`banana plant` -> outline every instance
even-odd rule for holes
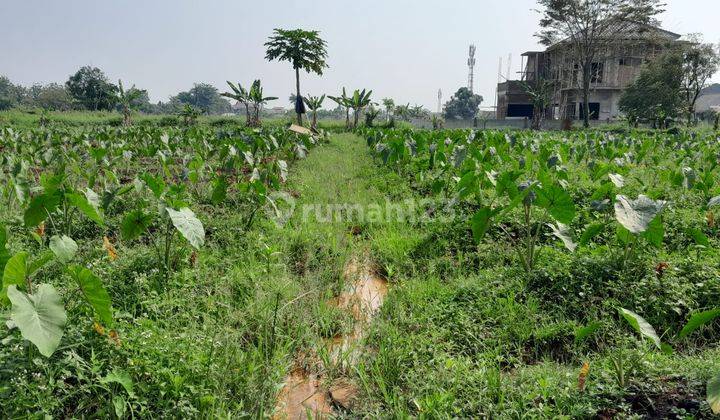
[[[361,91],[356,89],[353,94],[349,99],[348,106],[353,109],[354,115],[353,128],[357,128],[359,120],[361,114],[363,110],[371,104],[371,98],[372,90],[368,91],[364,89]]]
[[[328,96],[328,98],[335,102],[339,106],[345,109],[346,119],[346,128],[351,128],[350,122],[350,118],[351,98],[347,96],[345,87],[343,87],[341,95],[337,96]]]
[[[317,114],[318,110],[322,107],[322,104],[325,99],[326,95],[323,95],[319,97],[313,96],[308,95],[307,97],[303,97],[303,99],[308,108],[312,111],[312,117],[311,128],[315,130],[317,129]]]
[[[265,97],[263,93],[263,89],[260,80],[255,80],[252,85],[248,93],[248,100],[253,104],[254,110],[254,114],[252,126],[257,127],[261,127],[260,115],[260,111],[263,106],[269,101],[279,99],[276,97]]]
[[[132,123],[132,110],[136,101],[143,95],[143,91],[138,89],[133,85],[129,90],[125,90],[123,86],[122,80],[118,80],[118,91],[117,98],[123,114],[123,124],[129,127]]]
[[[236,86],[231,82],[227,80],[227,83],[233,92],[225,92],[220,95],[234,100],[241,104],[245,107],[246,117],[246,125],[251,126],[253,125],[252,121],[252,117],[250,111],[250,102],[249,92],[238,82]]]
[[[184,126],[192,126],[196,124],[197,120],[202,113],[199,109],[197,109],[189,104],[185,104],[182,109],[177,113],[182,119]]]

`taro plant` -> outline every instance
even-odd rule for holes
[[[568,227],[575,215],[575,206],[571,197],[561,184],[551,178],[548,172],[542,170],[539,174],[540,181],[527,181],[517,184],[517,179],[525,173],[520,170],[509,170],[499,174],[489,172],[485,174],[494,188],[494,196],[485,198],[485,202],[471,219],[471,227],[475,241],[480,241],[494,222],[499,221],[517,207],[521,209],[520,232],[512,232],[502,223],[496,223],[512,243],[525,272],[532,272],[540,252],[539,242],[542,232],[543,223],[551,217],[557,224],[548,224],[555,236],[559,238],[570,251],[574,251],[576,247]],[[458,183],[461,189],[476,182],[467,173]]]
[[[2,266],[2,290],[0,294],[0,306],[11,304],[8,326],[12,329],[17,328],[25,339],[34,344],[42,355],[49,357],[53,354],[60,344],[67,319],[67,315],[60,295],[52,284],[35,284],[33,280],[37,272],[54,259],[65,267],[65,275],[71,279],[82,301],[89,306],[93,315],[96,330],[104,331],[104,327],[112,326],[113,321],[110,297],[99,278],[89,269],[71,263],[78,249],[77,244],[67,236],[55,236],[51,238],[49,246],[50,250],[41,254],[34,259],[26,252],[19,252],[11,256],[6,248],[7,230],[0,224],[0,266]]]
[[[156,204],[153,211],[149,211],[148,206],[141,207],[126,214],[122,221],[120,231],[123,240],[130,241],[146,234],[155,251],[160,269],[163,275],[163,280],[167,283],[173,270],[174,242],[178,233],[194,248],[198,250],[204,245],[205,231],[201,222],[195,215],[182,198],[185,192],[183,185],[166,185],[162,177],[145,173],[136,182],[136,189],[141,190],[147,187],[151,192]],[[164,288],[161,284],[159,289]]]
[[[637,199],[633,200],[623,195],[617,195],[614,207],[615,211],[615,217],[619,224],[617,234],[618,239],[625,244],[625,249],[622,260],[624,265],[637,243],[639,237],[643,237],[655,247],[661,247],[663,240],[664,232],[662,220],[660,214],[667,204],[664,200],[653,200],[644,195],[640,195]]]

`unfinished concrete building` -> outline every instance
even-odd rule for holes
[[[552,81],[552,106],[546,110],[546,117],[552,119],[583,119],[585,113],[582,96],[582,69],[573,57],[571,44],[565,42],[559,42],[542,51],[532,51],[522,54],[523,60],[522,71],[518,80],[508,80],[498,85],[496,115],[498,119],[516,118],[533,118],[534,107],[526,88],[543,80]],[[619,101],[624,89],[639,76],[643,64],[655,57],[668,47],[678,42],[681,36],[657,27],[642,25],[633,25],[607,39],[592,65],[590,87],[589,111],[591,120],[614,120],[620,117]]]

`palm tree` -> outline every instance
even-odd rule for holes
[[[370,95],[372,94],[372,90],[366,92],[364,88],[363,91],[355,90],[349,102],[349,107],[353,109],[354,113],[354,120],[353,127],[357,127],[360,115],[363,109],[372,103],[371,102]]]
[[[142,96],[143,91],[136,89],[134,85],[126,91],[123,86],[122,81],[118,79],[118,93],[117,97],[123,113],[123,123],[125,126],[129,126],[133,123],[131,119],[132,109],[136,107],[134,102]]]
[[[322,104],[326,96],[324,95],[319,97],[315,97],[308,95],[309,96],[303,99],[308,108],[312,111],[312,119],[311,128],[316,130],[317,126],[317,112],[322,106]]]
[[[236,86],[232,82],[228,81],[227,82],[233,92],[225,92],[220,95],[234,100],[244,105],[246,110],[246,125],[252,125],[251,117],[249,108],[250,102],[248,92],[245,88],[243,88],[239,82]]]
[[[267,48],[266,59],[270,61],[275,60],[291,62],[295,71],[296,81],[296,108],[298,125],[302,125],[302,96],[300,92],[300,69],[322,76],[324,68],[328,67],[325,61],[327,57],[326,42],[319,35],[319,31],[307,31],[300,29],[291,30],[275,29],[274,34],[265,44]]]
[[[248,93],[248,97],[249,101],[253,103],[254,109],[254,116],[253,120],[252,125],[257,127],[261,126],[260,115],[260,111],[262,107],[265,103],[269,101],[279,99],[276,97],[263,97],[263,90],[260,80],[255,80],[252,85]]]
[[[341,96],[328,96],[328,98],[332,100],[345,109],[346,117],[346,128],[350,128],[349,109],[350,111],[350,98],[346,94],[346,90],[343,86],[343,88]]]

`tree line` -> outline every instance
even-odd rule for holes
[[[27,87],[12,83],[6,76],[0,76],[0,111],[15,108],[40,108],[52,111],[86,110],[91,111],[119,111],[125,114],[130,109],[149,114],[169,114],[179,112],[185,105],[189,105],[206,114],[220,114],[231,112],[231,104],[221,96],[217,88],[207,83],[195,83],[192,88],[181,92],[164,102],[151,103],[147,90],[133,86],[124,90],[121,80],[113,84],[102,70],[96,67],[84,66],[68,78],[64,84],[52,83],[44,85],[37,84]]]

